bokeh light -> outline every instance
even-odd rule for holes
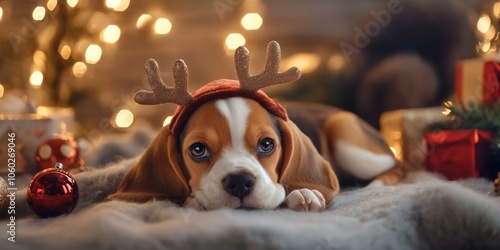
[[[171,116],[167,116],[163,123],[163,127],[168,126],[170,124],[173,117]]]
[[[45,18],[46,10],[43,6],[38,6],[33,10],[32,15],[33,20],[38,21],[40,21],[44,19]]]
[[[107,0],[105,1],[106,7],[113,9],[117,7],[118,7],[119,3],[120,5],[121,0]]]
[[[132,112],[130,110],[126,109],[121,109],[116,115],[114,121],[114,123],[117,127],[122,128],[127,128],[131,126],[134,120],[134,116]]]
[[[116,11],[120,11],[120,12],[124,11],[129,7],[130,1],[131,0],[106,0],[105,4],[107,5],[105,6]]]
[[[130,0],[121,0],[119,5],[117,7],[113,8],[116,12],[117,11],[122,12],[126,10],[129,6],[130,4]]]
[[[31,85],[36,86],[41,86],[43,82],[43,74],[39,71],[34,71],[31,75],[29,80]]]
[[[490,49],[491,45],[489,42],[486,42],[482,44],[481,47],[482,48],[480,48],[483,53],[487,53]]]
[[[344,65],[345,63],[344,57],[343,56],[339,54],[335,54],[329,58],[327,65],[330,70],[335,72],[336,71],[340,70]]]
[[[147,14],[142,14],[138,19],[136,23],[137,30],[138,29],[145,30],[149,29],[149,28],[152,24],[153,23],[153,19],[151,15]]]
[[[33,59],[35,64],[44,64],[46,59],[46,56],[44,52],[40,50],[36,50],[33,55]]]
[[[237,33],[232,33],[228,35],[225,41],[225,44],[228,49],[233,50],[237,49],[239,46],[243,46],[246,42],[245,38],[241,34]]]
[[[116,25],[108,25],[103,32],[102,37],[103,41],[107,43],[114,43],[118,41],[120,37],[121,33],[121,32],[120,28]]]
[[[166,18],[160,18],[155,22],[154,29],[156,34],[167,34],[171,31],[172,27],[172,25],[170,21]]]
[[[59,53],[63,59],[67,60],[71,55],[71,47],[67,45],[63,45],[59,47]]]
[[[87,67],[85,63],[81,62],[77,62],[73,65],[72,70],[72,72],[74,76],[80,78],[84,76],[87,71]]]
[[[36,50],[33,55],[33,60],[32,71],[44,71],[45,69],[46,56],[44,52],[40,50]]]
[[[49,11],[53,11],[57,5],[58,1],[56,0],[48,0],[47,3],[47,8]]]
[[[242,26],[247,30],[257,30],[262,26],[263,22],[263,20],[261,16],[257,13],[248,13],[242,18],[241,22]]]
[[[478,20],[477,24],[477,28],[480,32],[485,33],[487,32],[490,27],[491,23],[491,20],[489,16],[485,14],[482,14]]]
[[[78,0],[67,0],[67,4],[72,8],[73,8],[78,4]]]
[[[94,64],[98,62],[100,59],[102,54],[102,50],[99,45],[94,44],[90,44],[92,45],[89,45],[86,51],[85,56],[86,62],[90,64]]]
[[[489,40],[493,39],[496,35],[496,31],[497,33],[495,26],[491,25],[490,26],[487,32],[484,33],[484,38]]]
[[[500,2],[498,2],[494,4],[493,7],[493,12],[494,16],[496,16],[500,15]]]
[[[302,73],[308,73],[312,72],[317,69],[320,64],[321,60],[321,59],[317,54],[309,53],[298,53],[286,58],[282,63],[282,69],[287,69],[294,66],[298,68],[299,68]]]

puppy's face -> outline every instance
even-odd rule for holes
[[[249,208],[272,209],[280,205],[285,199],[285,191],[282,185],[277,183],[279,167],[282,160],[282,150],[278,128],[271,115],[258,103],[249,99],[236,97],[206,103],[195,111],[186,124],[181,140],[182,158],[189,174],[189,182],[192,192],[191,196],[198,200],[205,208],[210,209],[223,207],[236,208]]]

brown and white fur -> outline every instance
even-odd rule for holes
[[[168,199],[188,207],[200,209],[234,208],[257,209],[274,209],[280,207],[301,211],[321,211],[331,204],[339,191],[339,183],[337,175],[343,180],[355,179],[372,183],[368,185],[393,185],[403,178],[403,173],[400,165],[376,130],[351,113],[323,105],[297,104],[285,105],[290,118],[286,121],[271,114],[257,102],[251,99],[240,97],[234,97],[207,102],[200,107],[189,118],[179,139],[172,135],[167,127],[163,128],[139,161],[127,174],[116,192],[109,198],[142,202],[154,199]]]

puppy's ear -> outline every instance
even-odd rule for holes
[[[339,185],[338,180],[331,166],[318,152],[309,138],[291,121],[285,121],[278,118],[278,124],[282,134],[283,161],[279,174],[278,182],[282,184],[285,188],[287,195],[293,190],[305,188],[310,189],[315,189],[322,193],[328,206],[339,192]]]
[[[110,199],[124,200],[138,202],[145,202],[154,199],[167,199],[177,203],[183,202],[188,197],[190,190],[188,183],[181,169],[178,157],[180,157],[177,146],[177,141],[174,136],[170,134],[168,127],[163,127],[160,132],[146,150],[139,161],[130,169],[123,179],[116,192],[108,197]]]

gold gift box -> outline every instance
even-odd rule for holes
[[[46,107],[37,107],[36,113],[10,114],[0,114],[0,174],[4,174],[8,173],[8,166],[9,158],[14,155],[9,156],[8,148],[14,146],[15,152],[15,173],[21,173],[27,172],[36,174],[39,170],[36,164],[35,157],[38,146],[44,141],[57,135],[64,135],[73,136],[74,110],[71,108]],[[10,145],[8,139],[11,138],[8,133],[15,133],[15,138]]]
[[[426,155],[427,151],[424,140],[426,129],[430,124],[444,120],[443,109],[442,107],[432,107],[428,108],[406,109],[384,112],[380,118],[380,126],[382,135],[385,139],[398,160],[401,160],[411,170],[416,170],[425,168]]]

